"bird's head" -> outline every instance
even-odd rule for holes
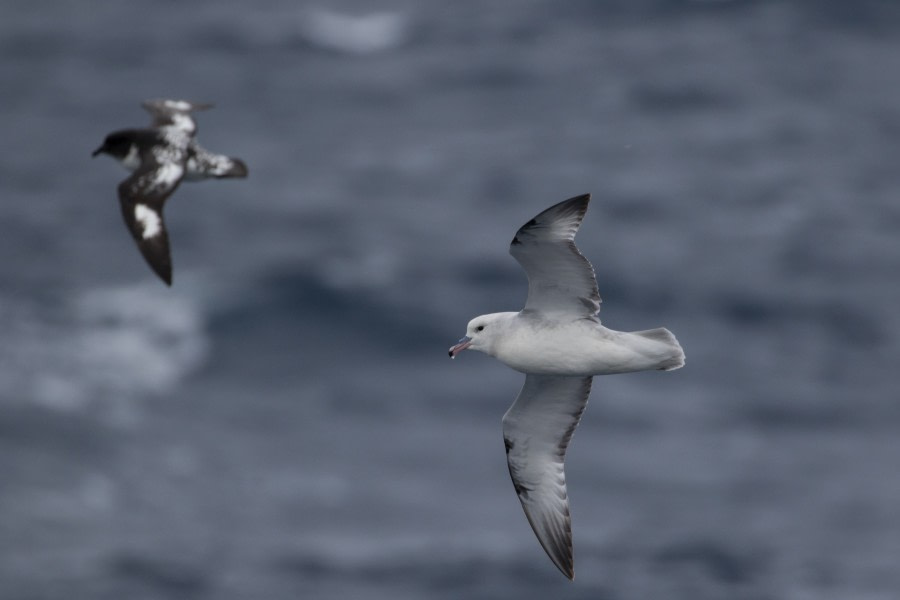
[[[122,131],[109,134],[105,139],[102,145],[92,152],[92,156],[96,157],[99,154],[104,153],[120,160],[124,160],[131,150],[133,142],[132,136],[125,132]]]
[[[493,356],[497,341],[517,313],[513,312],[505,312],[482,315],[471,320],[468,324],[465,336],[449,349],[449,357],[453,358],[465,349],[470,349],[480,351]]]

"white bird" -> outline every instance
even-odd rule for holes
[[[510,254],[526,269],[529,285],[527,301],[521,311],[486,314],[469,321],[465,336],[448,351],[452,359],[465,348],[484,352],[526,375],[524,386],[502,420],[508,466],[515,490],[536,536],[552,561],[570,579],[574,578],[572,537],[564,468],[565,451],[587,403],[593,376],[648,370],[673,370],[684,366],[685,356],[675,336],[665,328],[634,332],[618,332],[602,326],[598,316],[601,301],[592,266],[576,247],[573,240],[586,212],[591,195],[584,194],[553,205],[520,228],[510,244]]]

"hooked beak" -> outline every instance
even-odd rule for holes
[[[460,339],[456,345],[452,346],[449,350],[449,355],[452,360],[456,355],[470,346],[472,342],[472,338],[465,336]]]

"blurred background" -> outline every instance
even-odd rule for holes
[[[483,598],[888,599],[900,594],[900,406],[898,402],[900,267],[900,6],[887,0],[658,0],[449,2],[400,0],[85,3],[11,0],[0,5],[0,539],[0,597],[7,599]],[[475,314],[521,308],[527,291],[524,273],[506,251],[516,229],[545,207],[585,191],[594,197],[577,243],[596,268],[606,326],[627,331],[664,325],[676,333],[689,358],[683,370],[599,378],[566,462],[577,560],[574,584],[557,572],[532,534],[508,477],[499,423],[523,378],[487,356],[467,352],[451,364],[446,352]],[[197,115],[202,145],[246,160],[249,179],[183,184],[167,205],[175,285],[166,289],[143,262],[122,222],[115,187],[127,173],[108,157],[89,156],[111,130],[150,123],[138,103],[158,96],[215,102],[215,109]]]

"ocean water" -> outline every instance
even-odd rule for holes
[[[0,598],[214,599],[289,598],[893,599],[900,595],[900,377],[900,199],[900,11],[893,2],[620,0],[600,2],[296,2],[76,3],[48,0],[0,5],[0,552]],[[449,362],[446,352],[475,314],[521,308],[526,278],[506,249],[515,229],[550,204],[586,191],[594,195],[577,243],[596,268],[606,326],[626,330],[668,326],[686,349],[687,366],[680,371],[599,378],[569,451],[567,469],[575,541],[576,581],[568,583],[546,558],[527,524],[508,478],[499,421],[521,386],[522,376],[475,352]],[[89,155],[109,131],[148,122],[138,103],[154,96],[213,101],[217,107],[197,116],[203,145],[245,159],[248,180],[183,184],[167,205],[175,285],[166,289],[143,263],[121,222],[115,187],[126,173],[110,160]]]

